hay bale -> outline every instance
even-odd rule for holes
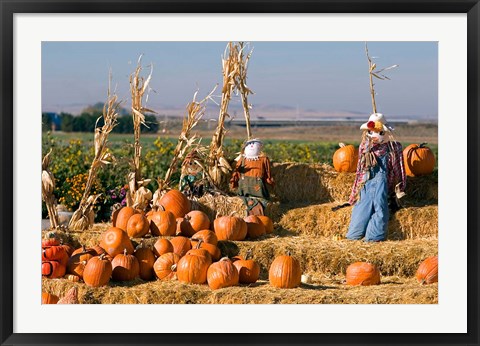
[[[245,205],[243,201],[240,197],[236,196],[227,196],[219,194],[211,195],[213,194],[206,194],[199,198],[194,205],[197,209],[202,211],[206,213],[212,222],[217,216],[233,215],[244,218],[247,214],[247,210]]]
[[[145,282],[140,280],[122,284],[110,282],[108,286],[96,288],[91,288],[82,283],[73,283],[64,279],[42,279],[42,290],[62,297],[73,286],[77,287],[80,304],[436,304],[438,300],[438,284],[421,286],[413,279],[404,279],[396,277],[382,277],[382,284],[375,286],[366,286],[354,287],[345,285],[339,280],[320,279],[311,284],[302,284],[299,288],[291,289],[280,289],[270,286],[267,281],[261,280],[254,284],[226,288],[213,291],[206,285],[192,285],[182,284],[177,281],[163,282],[159,281]]]
[[[303,204],[339,202],[343,202],[348,200],[355,177],[355,173],[339,173],[335,171],[333,167],[327,164],[276,163],[272,164],[272,174],[275,179],[276,185],[272,190],[273,196],[283,203],[291,203]],[[416,206],[438,203],[438,177],[436,173],[427,176],[417,177],[407,177],[406,196],[404,199],[405,205]]]
[[[283,215],[278,223],[282,227],[286,230],[294,234],[303,234],[318,237],[331,237],[335,235],[345,236],[350,222],[352,207],[350,206],[334,211],[330,210],[336,203],[330,203],[307,206],[300,208],[285,206]],[[391,216],[388,227],[388,239],[393,240],[427,238],[430,237],[436,238],[438,235],[438,205],[430,205],[422,207],[409,207],[398,210],[395,214]]]
[[[305,236],[285,237],[265,236],[259,241],[244,241],[238,242],[220,241],[218,245],[223,256],[245,255],[249,249],[253,252],[253,258],[261,265],[260,279],[268,279],[268,270],[275,257],[285,254],[289,251],[294,256],[301,262],[302,271],[319,273],[327,275],[335,275],[344,274],[349,264],[358,261],[366,261],[376,264],[383,275],[394,276],[413,277],[421,261],[428,257],[438,255],[438,241],[434,239],[391,241],[369,243],[361,241],[339,240],[320,238],[314,238]]]

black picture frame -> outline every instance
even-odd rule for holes
[[[479,141],[480,55],[479,23],[480,9],[479,0],[332,0],[263,0],[259,1],[245,0],[176,1],[148,0],[134,0],[112,1],[105,0],[83,1],[49,0],[32,1],[0,0],[1,22],[1,121],[0,189],[1,201],[0,207],[1,281],[1,318],[0,333],[2,345],[39,344],[51,345],[66,344],[116,345],[221,344],[251,345],[256,344],[352,344],[363,345],[367,344],[478,345],[479,311],[479,264],[478,251],[480,247],[478,234],[479,228],[478,222],[479,170]],[[97,334],[25,334],[13,332],[13,243],[13,189],[14,174],[13,167],[14,154],[13,139],[13,18],[15,13],[227,13],[236,12],[236,8],[253,13],[467,13],[468,75],[468,133],[467,166],[468,188],[467,207],[468,221],[468,313],[467,334],[433,334],[429,333],[411,334],[331,334],[294,334],[245,334],[241,333],[220,337],[211,333],[205,334],[111,334],[107,333]],[[464,169],[460,163],[456,163],[460,169]]]

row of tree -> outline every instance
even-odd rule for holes
[[[101,112],[95,110],[91,112],[83,112],[77,116],[67,113],[54,114],[52,113],[42,113],[42,131],[48,131],[53,130],[68,132],[93,132],[96,124],[97,127],[103,125],[103,118],[101,118]],[[132,116],[130,115],[120,115],[118,118],[118,123],[115,127],[112,132],[119,133],[133,133],[134,131]],[[148,127],[144,126],[141,129],[142,133],[158,133],[159,125],[157,118],[152,115],[145,115],[145,122]]]

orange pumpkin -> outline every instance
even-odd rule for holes
[[[83,279],[86,285],[93,287],[98,287],[106,285],[110,280],[112,273],[112,266],[111,262],[107,259],[105,254],[91,258],[87,263],[84,269],[83,274]]]
[[[147,281],[152,279],[154,275],[153,266],[155,262],[155,256],[153,251],[149,248],[142,242],[141,246],[135,250],[134,255],[137,259],[139,264],[139,275],[141,279]]]
[[[377,266],[371,263],[363,262],[356,262],[349,265],[346,270],[346,284],[356,286],[360,285],[364,286],[375,285],[380,284],[380,272]]]
[[[244,218],[244,220],[247,225],[247,237],[253,239],[257,238],[265,234],[266,234],[266,229],[264,225],[260,219],[256,216],[254,215],[250,215]]]
[[[193,210],[186,214],[183,221],[180,224],[180,230],[182,234],[188,237],[192,236],[197,232],[201,230],[208,229],[210,228],[210,221],[208,217],[204,212],[197,210]]]
[[[42,304],[57,304],[58,300],[59,302],[59,297],[53,294],[51,294],[47,292],[42,292]]]
[[[202,249],[193,249],[189,251],[188,250],[187,254],[180,259],[177,265],[177,277],[180,282],[198,284],[204,284],[207,280],[207,275],[208,267],[211,265],[212,261],[210,254],[206,250]]]
[[[47,232],[42,240],[42,247],[51,246],[56,246],[60,245],[61,240],[59,236],[56,232]]]
[[[60,278],[64,276],[66,272],[66,265],[63,264],[57,261],[42,261],[42,276],[44,276],[48,278]]]
[[[203,240],[198,240],[200,241],[193,240],[192,242],[191,240],[192,248],[198,248],[207,250],[211,256],[213,262],[218,261],[221,257],[221,252],[219,248],[215,245],[203,242]]]
[[[183,257],[192,247],[190,239],[182,236],[178,236],[171,239],[170,242],[172,244],[173,248],[173,252],[177,254],[181,257]]]
[[[174,214],[175,218],[184,217],[191,209],[191,203],[189,199],[181,192],[177,190],[170,190],[160,198],[159,203],[166,211],[170,211]]]
[[[67,273],[73,274],[81,278],[83,277],[84,268],[90,259],[96,256],[96,252],[92,249],[88,249],[84,246],[81,248],[76,250],[68,262],[67,269]]]
[[[198,241],[202,240],[204,243],[208,243],[213,245],[217,245],[218,243],[218,239],[214,231],[208,230],[199,230],[201,231],[195,233],[191,238],[192,241]]]
[[[166,253],[173,252],[174,252],[174,250],[173,246],[169,240],[164,238],[159,238],[155,243],[153,249],[154,254],[158,257],[159,257]]]
[[[140,238],[144,236],[144,235],[148,233],[150,226],[150,222],[143,214],[139,213],[131,216],[128,221],[126,230],[129,237],[132,238]]]
[[[343,143],[339,143],[340,149],[336,150],[333,156],[333,166],[337,172],[356,172],[357,165],[358,161],[358,150],[352,145],[346,145]]]
[[[434,256],[425,259],[419,266],[416,272],[416,277],[417,281],[423,285],[438,282],[438,256]]]
[[[224,257],[219,261],[210,265],[207,272],[207,282],[210,288],[214,290],[227,287],[235,286],[239,284],[239,275],[237,269],[228,257]]]
[[[164,254],[157,259],[154,264],[153,268],[156,275],[158,279],[163,280],[171,280],[176,278],[176,272],[177,264],[180,260],[180,256],[172,252]]]
[[[265,227],[266,233],[267,234],[273,233],[274,227],[274,225],[272,220],[270,217],[263,215],[257,215],[257,218],[260,219],[260,220]]]
[[[60,245],[56,246],[50,246],[42,247],[42,261],[60,260],[64,258],[65,256],[69,257],[68,256],[63,246]]]
[[[301,268],[299,261],[295,258],[288,254],[276,257],[272,263],[269,270],[269,281],[272,286],[279,288],[294,288],[300,286],[302,273]]]
[[[117,215],[115,222],[113,223],[113,227],[116,227],[121,229],[126,232],[127,230],[127,225],[130,218],[132,216],[139,213],[139,211],[131,207],[127,206],[120,209]]]
[[[239,274],[239,282],[246,284],[255,283],[259,279],[260,271],[260,267],[258,263],[252,259],[248,259],[250,252],[247,255],[247,259],[244,259],[239,256],[233,261],[233,265],[236,267]]]
[[[403,151],[404,164],[405,168],[406,175],[412,177],[417,176],[428,175],[432,173],[435,167],[435,157],[433,153],[430,148],[426,146],[426,142],[419,145],[417,144],[412,144],[406,147]]]
[[[219,241],[220,240],[244,240],[247,235],[247,225],[245,221],[240,217],[228,216],[223,216],[215,219],[214,222],[214,231]]]
[[[100,246],[102,248],[112,257],[114,257],[119,254],[123,253],[124,249],[126,249],[128,254],[133,254],[134,250],[133,245],[130,240],[126,232],[119,228],[115,227],[110,227],[101,235]]]
[[[140,266],[139,268],[139,263],[136,257],[127,253],[126,248],[123,254],[116,255],[112,261],[112,280],[117,281],[129,281],[133,280],[139,276]]]
[[[175,216],[172,212],[159,210],[160,211],[153,212],[150,216],[150,232],[155,236],[174,236],[176,232],[176,220]]]

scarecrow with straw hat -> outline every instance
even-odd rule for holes
[[[367,241],[382,241],[386,239],[389,216],[389,199],[399,206],[399,199],[405,195],[406,177],[403,161],[402,146],[399,142],[395,141],[392,134],[393,128],[388,125],[383,114],[373,112],[366,123],[362,124],[359,128],[364,131],[359,149],[359,156],[355,179],[348,203],[354,206],[352,210],[351,219],[346,238],[353,240],[363,239]]]
[[[237,188],[237,194],[244,200],[249,215],[264,215],[264,210],[270,197],[267,185],[274,186],[275,182],[271,174],[271,164],[269,158],[262,152],[263,144],[261,140],[254,138],[246,141],[243,146],[241,155],[238,160],[230,182],[232,188]]]

